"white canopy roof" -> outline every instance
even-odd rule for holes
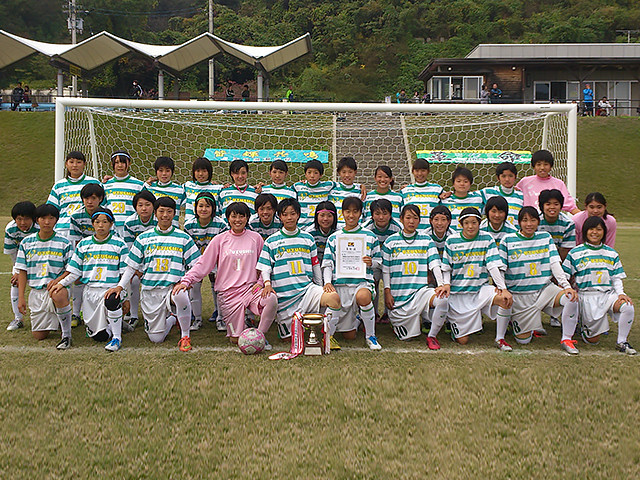
[[[245,46],[228,42],[209,33],[204,33],[182,44],[169,46],[145,44],[123,39],[107,32],[101,32],[77,44],[52,44],[30,40],[0,30],[0,69],[38,52],[49,56],[51,60],[70,64],[85,71],[91,71],[130,52],[135,52],[153,59],[162,68],[177,73],[223,52],[255,67],[270,72],[286,64],[311,52],[311,41],[308,33],[284,45],[268,47]]]

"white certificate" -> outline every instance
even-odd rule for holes
[[[366,265],[362,259],[366,254],[366,235],[360,234],[342,234],[337,236],[336,241],[337,242],[336,249],[337,269],[336,274],[337,278],[365,278],[366,272]]]

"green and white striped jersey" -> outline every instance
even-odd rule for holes
[[[442,238],[439,238],[433,231],[432,226],[429,226],[426,231],[426,232],[431,238],[438,251],[440,257],[442,260],[444,249],[445,243],[447,238],[455,233],[454,231],[449,228],[447,230]]]
[[[355,229],[347,232],[343,227],[329,237],[325,250],[322,265],[322,269],[329,267],[333,270],[332,283],[335,285],[356,285],[364,281],[369,282],[373,284],[373,268],[381,264],[381,254],[378,240],[375,234],[371,231],[360,226]],[[371,267],[367,266],[365,278],[337,278],[337,248],[340,237],[350,235],[365,235],[365,249],[362,256],[371,256],[373,265]]]
[[[392,218],[398,222],[400,221],[400,214],[403,204],[403,195],[399,192],[397,192],[390,190],[385,194],[379,193],[376,189],[367,193],[364,204],[363,218],[371,220],[372,216],[370,209],[371,205],[375,200],[384,199],[388,200],[392,206]]]
[[[483,206],[481,213],[484,213],[484,207],[489,199],[495,196],[501,196],[507,200],[508,206],[508,214],[507,218],[510,224],[516,226],[518,225],[518,215],[523,206],[524,199],[522,191],[519,190],[514,187],[512,193],[506,193],[501,185],[483,188],[479,192],[482,198]]]
[[[604,244],[597,246],[585,243],[572,249],[563,263],[563,267],[566,273],[570,276],[574,276],[579,291],[587,291],[610,292],[614,291],[612,279],[617,278],[621,280],[626,278],[619,256],[615,250]]]
[[[226,209],[231,203],[238,202],[245,203],[249,208],[251,214],[255,214],[255,202],[257,195],[255,188],[249,185],[240,188],[235,185],[230,186],[222,189],[219,194],[218,214],[224,217]]]
[[[415,233],[413,237],[406,237],[401,231],[388,238],[382,247],[382,271],[389,274],[391,282],[388,286],[394,299],[395,306],[399,307],[411,300],[417,291],[428,284],[428,272],[441,264],[440,257],[432,240],[423,230]]]
[[[105,197],[105,205],[114,213],[115,225],[121,231],[127,218],[135,212],[133,205],[133,198],[137,193],[141,192],[144,186],[144,182],[129,175],[123,178],[114,177],[104,183]]]
[[[323,201],[327,201],[331,191],[335,186],[334,181],[321,181],[314,185],[311,185],[306,182],[298,182],[293,185],[294,190],[296,191],[298,200],[301,206],[301,216],[298,224],[301,228],[313,225],[314,221],[316,208],[319,203]]]
[[[203,192],[207,192],[212,194],[216,205],[216,210],[215,214],[219,216],[224,216],[224,214],[217,211],[218,205],[218,196],[223,186],[209,182],[204,183],[191,180],[186,182],[185,182],[183,186],[185,194],[185,223],[195,216],[195,200],[198,195]]]
[[[70,225],[68,238],[74,245],[84,238],[94,234],[95,230],[91,221],[91,217],[84,207],[83,209],[75,211],[70,220]]]
[[[564,248],[571,249],[576,246],[576,237],[575,224],[571,217],[566,212],[560,212],[558,219],[552,223],[548,222],[542,214],[538,230],[548,232],[551,236],[557,248]]]
[[[443,188],[439,185],[434,183],[424,182],[426,183],[417,183],[409,185],[401,190],[403,201],[403,205],[414,204],[420,208],[420,228],[425,228],[429,227],[429,216],[431,209],[440,204],[440,200],[439,195],[443,192]]]
[[[486,217],[480,224],[480,230],[488,233],[492,236],[498,247],[499,247],[502,240],[506,235],[512,234],[517,232],[517,230],[512,224],[507,221],[504,222],[499,230],[495,230]]]
[[[183,186],[172,181],[165,183],[155,181],[150,184],[145,184],[145,188],[151,192],[155,196],[156,200],[162,197],[168,197],[173,199],[176,204],[176,210],[173,222],[174,227],[179,227],[179,218],[181,209],[185,203],[185,192]]]
[[[442,262],[442,272],[451,272],[451,293],[477,293],[483,285],[488,284],[488,268],[503,268],[504,266],[494,240],[490,235],[484,232],[479,232],[473,239],[467,239],[458,232],[450,236],[446,239]]]
[[[323,259],[324,253],[329,236],[334,232],[332,231],[326,235],[320,230],[315,228],[315,225],[312,225],[305,228],[304,231],[312,235],[315,241],[317,249],[318,257],[320,264]]]
[[[72,255],[72,247],[70,241],[65,237],[54,232],[53,236],[47,240],[42,240],[39,233],[32,234],[24,238],[20,244],[15,264],[16,269],[27,271],[27,282],[29,286],[34,289],[44,289],[50,281],[55,279],[63,273]]]
[[[280,185],[270,184],[262,187],[261,194],[270,194],[274,195],[279,204],[283,199],[288,198],[297,199],[297,193],[294,188],[286,185]]]
[[[313,266],[319,264],[315,241],[309,233],[297,229],[295,235],[290,235],[281,230],[265,240],[256,268],[269,274],[272,283],[272,287],[277,294],[279,311],[287,309],[304,295],[308,287],[313,281]]]
[[[77,245],[70,260],[66,266],[66,270],[71,274],[80,276],[79,280],[83,284],[109,288],[117,285],[126,267],[126,259],[128,252],[125,242],[112,232],[106,239],[99,241],[93,236],[82,239]]]
[[[73,213],[85,207],[80,196],[80,192],[85,185],[89,183],[96,183],[101,184],[98,180],[90,176],[82,175],[79,179],[73,179],[69,177],[58,181],[54,184],[47,200],[47,203],[55,205],[60,211],[60,217],[56,225],[56,231],[61,235],[67,236],[70,226],[70,218]]]
[[[129,249],[137,237],[142,233],[157,225],[157,220],[153,214],[147,223],[143,223],[137,213],[134,213],[126,219],[124,226],[124,238],[123,238]]]
[[[459,197],[454,194],[448,198],[442,200],[441,204],[447,207],[451,211],[452,217],[450,228],[458,233],[461,229],[458,219],[463,209],[470,207],[476,207],[482,216],[483,201],[479,193],[474,191],[475,192],[469,192],[467,196],[463,198]]]
[[[383,243],[392,235],[396,233],[401,231],[402,227],[393,217],[386,228],[382,230],[377,227],[373,219],[369,219],[362,224],[362,227],[372,231],[376,236],[378,240],[379,246],[382,247]]]
[[[223,232],[229,229],[228,224],[219,217],[215,215],[206,226],[201,226],[199,220],[194,217],[185,221],[184,231],[189,234],[202,254],[213,238]]]
[[[34,222],[29,230],[25,232],[21,230],[16,224],[15,220],[12,220],[6,225],[5,230],[3,253],[9,255],[14,259],[17,253],[21,241],[28,236],[39,231],[38,225]]]
[[[264,241],[270,236],[278,232],[282,227],[282,223],[275,214],[270,225],[264,225],[260,219],[257,213],[251,216],[248,223],[247,228],[260,234]]]
[[[130,249],[127,261],[127,265],[143,273],[141,284],[141,289],[148,289],[171,286],[178,283],[187,270],[193,267],[200,256],[198,248],[190,236],[183,231],[173,227],[166,233],[160,232],[156,226],[138,236]]]
[[[561,260],[551,236],[546,232],[537,231],[531,238],[525,237],[519,232],[505,236],[502,241],[499,248],[500,255],[506,267],[505,278],[507,289],[513,293],[531,293],[539,291],[551,282],[552,273],[551,268],[551,263],[560,263]]]
[[[337,209],[338,217],[338,223],[337,227],[340,228],[344,226],[344,218],[342,214],[342,204],[345,198],[352,197],[361,197],[361,184],[355,183],[350,186],[346,186],[341,182],[337,182],[328,197],[328,201],[332,202]]]

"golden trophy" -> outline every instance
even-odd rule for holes
[[[304,314],[302,317],[302,324],[304,328],[308,333],[305,337],[304,344],[304,355],[315,356],[324,354],[323,328],[325,324],[325,316],[321,314]]]

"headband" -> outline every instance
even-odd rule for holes
[[[467,218],[472,217],[476,218],[480,221],[482,217],[478,214],[474,213],[466,213],[468,214],[461,215],[458,219],[459,223],[462,224],[463,220]]]
[[[130,161],[131,159],[131,158],[129,154],[123,152],[119,152],[111,155],[111,157],[112,161],[115,157],[122,156],[128,158]]]
[[[333,211],[328,209],[323,209],[321,210],[317,210],[316,213],[321,213],[325,212],[327,213],[331,213],[335,215],[337,213]]]
[[[103,214],[113,222],[114,222],[114,218],[112,214],[111,215],[108,211],[102,210],[98,210],[92,214],[91,217],[92,220],[96,218],[100,215]]]

